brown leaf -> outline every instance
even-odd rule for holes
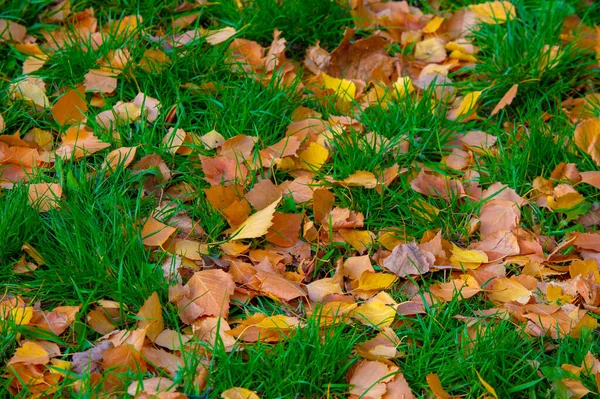
[[[223,183],[230,183],[237,182],[241,183],[245,182],[246,177],[248,174],[248,170],[246,166],[228,158],[220,156],[214,157],[208,157],[200,156],[202,169],[206,177],[206,179],[210,184],[215,185]]]
[[[491,235],[499,231],[511,231],[519,225],[521,213],[517,205],[513,202],[494,198],[484,203],[484,204],[481,208],[479,219],[481,223],[480,228],[481,237],[485,237]]]
[[[254,185],[252,189],[244,196],[253,207],[257,210],[261,210],[265,208],[280,198],[282,195],[281,191],[268,179],[263,179]]]
[[[299,237],[303,215],[301,214],[289,214],[277,212],[273,215],[271,226],[266,234],[266,240],[276,245],[283,247],[291,247],[297,242]]]
[[[426,251],[421,251],[416,244],[402,244],[395,247],[390,255],[384,260],[383,265],[384,267],[393,273],[401,277],[405,277],[409,275],[418,275],[427,273],[435,261],[434,255]]]

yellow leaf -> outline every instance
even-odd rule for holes
[[[255,327],[267,330],[289,331],[295,328],[299,323],[298,319],[295,317],[279,315],[274,315],[276,316],[271,316],[264,319],[254,325]]]
[[[205,41],[212,45],[216,45],[222,43],[230,38],[238,32],[232,27],[226,27],[221,29],[215,30],[208,30],[203,32],[206,36]]]
[[[40,345],[33,342],[29,341],[24,343],[22,347],[16,349],[14,356],[10,360],[8,364],[20,363],[41,364],[47,364],[50,360],[48,352]]]
[[[452,265],[464,267],[470,269],[474,269],[478,267],[483,263],[488,263],[488,258],[487,254],[483,251],[479,250],[473,250],[463,249],[453,244],[452,256],[451,254],[450,260]]]
[[[436,16],[434,16],[427,24],[422,30],[423,33],[433,33],[437,31],[441,25],[444,20],[444,18]]]
[[[468,93],[464,96],[458,108],[456,115],[457,116],[467,115],[474,109],[478,99],[482,93],[482,91],[476,91]]]
[[[234,387],[226,390],[221,394],[221,398],[226,399],[260,399],[256,392],[243,388],[238,387]]]
[[[407,77],[399,77],[395,83],[393,84],[391,96],[396,99],[403,98],[415,91],[415,87],[413,86],[411,78],[406,76]]]
[[[33,307],[20,307],[11,309],[10,314],[10,319],[18,325],[28,325],[32,318],[33,314]]]
[[[493,1],[469,6],[469,9],[475,13],[481,22],[491,24],[502,24],[509,20],[516,18],[516,10],[513,4],[508,1]]]
[[[320,169],[326,161],[329,155],[329,151],[324,147],[317,143],[311,143],[309,147],[300,153],[298,156],[300,160],[303,165],[304,169],[315,171]]]
[[[365,251],[369,246],[373,244],[375,236],[372,232],[365,230],[344,229],[340,229],[339,232],[346,242],[347,242],[354,248],[358,251],[361,252]]]
[[[573,261],[569,267],[569,272],[572,279],[579,275],[583,278],[585,278],[589,275],[592,274],[594,282],[597,284],[600,284],[600,271],[597,264],[596,260],[592,259],[585,260],[579,260]]]
[[[437,37],[433,37],[419,42],[415,45],[414,54],[415,59],[426,62],[433,63],[437,63],[443,61],[447,58],[446,50],[443,42]]]
[[[498,399],[497,393],[493,387],[483,379],[479,372],[476,369],[476,373],[478,377],[478,378],[487,391],[494,397],[497,399]]]
[[[275,212],[275,210],[281,199],[281,197],[263,209],[248,217],[235,231],[231,236],[231,240],[240,240],[250,238],[256,238],[265,235],[272,224],[272,220]]]
[[[375,296],[356,308],[353,313],[354,318],[366,325],[373,325],[379,328],[389,327],[393,323],[396,313],[395,306],[398,304],[385,292],[381,292]]]
[[[50,103],[46,95],[42,89],[38,86],[32,82],[28,80],[23,80],[10,86],[11,90],[11,98],[16,99],[20,99],[26,102],[31,103],[40,108],[45,108],[49,107]]]
[[[375,188],[377,185],[377,179],[373,173],[366,171],[357,171],[349,176],[341,182],[344,185],[352,187],[357,186],[361,186],[367,188]]]
[[[565,210],[570,209],[578,205],[584,201],[584,196],[577,192],[571,192],[556,198],[556,200],[551,196],[547,196],[548,205],[549,205],[551,209],[556,210]]]
[[[563,290],[561,286],[554,285],[549,283],[546,288],[546,297],[549,303],[554,303],[560,305],[564,303],[572,303],[575,299],[571,296],[563,293]]]
[[[392,285],[396,280],[397,276],[391,273],[374,272],[368,271],[364,271],[355,285],[355,289],[368,291],[369,290],[381,290],[386,289]]]
[[[347,102],[351,102],[354,100],[356,93],[356,87],[354,83],[350,80],[334,78],[324,73],[321,74],[323,81],[324,85],[327,89],[331,89],[335,91],[336,96],[342,100]]]
[[[493,301],[502,302],[512,302],[514,301],[525,305],[529,300],[533,292],[529,290],[516,280],[508,278],[500,278],[495,280],[490,297]]]

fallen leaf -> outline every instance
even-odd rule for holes
[[[239,240],[251,238],[257,238],[266,235],[273,222],[275,211],[281,199],[281,197],[268,206],[252,215],[241,224],[231,235],[230,240]]]
[[[146,335],[153,343],[164,328],[164,323],[162,313],[162,309],[159,298],[156,292],[153,292],[150,296],[144,303],[136,315],[138,319],[138,327],[146,330]]]
[[[518,88],[518,84],[514,84],[504,95],[500,100],[496,106],[494,108],[491,113],[491,115],[495,115],[503,109],[508,105],[510,105],[516,96],[517,94]]]
[[[508,1],[494,1],[473,5],[469,5],[468,8],[475,13],[477,17],[481,22],[489,24],[502,24],[509,20],[516,18],[516,10],[513,4]]]
[[[402,244],[395,247],[392,252],[391,255],[384,260],[383,265],[385,268],[398,276],[403,277],[411,275],[418,275],[426,273],[435,262],[435,257],[429,252],[420,250],[416,244]]]
[[[45,212],[50,210],[59,208],[59,200],[62,195],[62,188],[59,184],[53,183],[38,183],[38,184],[29,184],[28,196],[29,204],[40,212]]]
[[[256,392],[243,388],[238,387],[234,387],[226,390],[221,394],[221,398],[226,399],[260,399]]]
[[[512,278],[499,278],[494,281],[490,295],[491,300],[503,303],[510,302],[517,302],[521,304],[526,304],[532,296],[532,291],[527,289],[519,282]]]
[[[275,212],[271,221],[272,224],[266,234],[266,240],[276,245],[283,247],[291,247],[298,241],[300,232],[303,215],[301,214],[291,214]]]
[[[155,219],[155,218],[151,216],[147,218],[147,219],[142,229],[141,236],[142,234],[143,244],[147,246],[154,246],[158,247],[163,245],[167,240],[176,230],[176,229],[165,224]]]
[[[398,367],[389,365],[376,361],[363,360],[358,365],[347,382],[351,385],[350,394],[360,396],[367,398],[379,399],[383,397],[387,389],[386,383],[391,381],[399,370]]]
[[[484,387],[494,398],[498,399],[498,395],[497,395],[495,390],[490,384],[485,381],[477,370],[475,370],[476,373],[479,380]]]

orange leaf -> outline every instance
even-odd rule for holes
[[[59,199],[62,195],[62,188],[59,184],[51,183],[40,183],[36,184],[30,184],[29,187],[28,197],[30,205],[34,207],[40,212],[45,212],[51,209],[55,209],[59,207]]]
[[[175,228],[168,226],[161,222],[150,216],[146,221],[144,225],[141,233],[143,240],[143,244],[147,246],[162,246],[165,242],[176,230]]]
[[[205,270],[194,273],[186,285],[189,290],[189,299],[199,306],[204,309],[203,315],[208,316],[220,316],[227,319],[230,303],[230,298],[233,293],[235,286],[231,275],[219,269]]]
[[[138,319],[138,328],[146,328],[146,335],[150,340],[154,342],[156,338],[164,329],[164,323],[162,314],[162,310],[159,298],[156,292],[153,292],[149,298],[145,301],[136,316]]]
[[[517,93],[518,89],[518,84],[514,84],[505,94],[500,100],[491,113],[491,115],[495,115],[501,110],[505,108],[506,106],[511,104]]]
[[[137,147],[122,147],[112,151],[107,155],[103,164],[101,167],[102,170],[106,169],[106,173],[110,174],[114,172],[118,165],[122,165],[123,168],[126,168],[132,162],[136,155]]]
[[[508,302],[517,302],[521,304],[526,304],[532,296],[532,291],[523,286],[520,282],[513,278],[500,278],[495,280],[490,295],[490,299],[494,301],[503,303]]]
[[[87,112],[88,108],[85,98],[83,87],[80,86],[75,89],[69,91],[60,97],[52,107],[52,114],[57,123],[63,126],[84,121],[86,117],[85,114]]]
[[[427,383],[437,399],[451,399],[451,395],[442,388],[441,382],[437,374],[431,373],[426,376]]]
[[[297,243],[300,232],[303,215],[301,214],[289,214],[276,212],[273,217],[271,226],[266,234],[266,240],[276,245],[283,247],[290,247]]]

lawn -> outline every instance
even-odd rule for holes
[[[308,0],[79,0],[6,0],[0,6],[0,396],[23,398],[364,398],[578,398],[600,394],[600,3],[589,0],[436,1]]]

